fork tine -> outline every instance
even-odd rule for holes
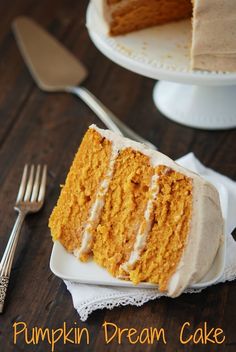
[[[36,201],[38,195],[39,187],[39,179],[40,175],[41,167],[39,164],[37,167],[35,179],[34,181],[32,193],[30,201],[32,202]]]
[[[41,183],[39,191],[38,201],[40,202],[44,200],[46,187],[47,171],[47,165],[44,165],[42,175]]]
[[[17,203],[22,200],[25,192],[26,184],[27,173],[28,169],[28,165],[26,164],[24,167],[24,168],[21,181],[18,194],[17,196],[16,203]]]
[[[32,165],[30,171],[30,175],[27,183],[26,190],[24,198],[24,201],[29,201],[31,194],[33,185],[34,171],[34,165]]]

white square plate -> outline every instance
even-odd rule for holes
[[[66,251],[59,241],[56,241],[53,246],[50,262],[50,269],[54,274],[62,279],[80,283],[98,285],[115,286],[139,288],[157,288],[157,285],[146,283],[141,283],[135,286],[132,282],[118,279],[112,276],[103,268],[98,265],[92,260],[86,263],[81,262],[75,258],[76,257]],[[224,270],[225,256],[225,241],[222,241],[221,245],[218,251],[213,264],[206,276],[198,283],[191,286],[193,288],[202,288],[213,284],[220,278]]]

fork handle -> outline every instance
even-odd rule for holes
[[[0,276],[0,313],[4,312],[3,311],[4,304],[7,290],[8,285],[9,281],[9,277],[5,276]]]
[[[0,313],[2,313],[6,296],[7,289],[9,281],[12,265],[16,248],[23,222],[25,218],[26,213],[19,212],[17,219],[13,228],[6,247],[2,258],[0,264]]]
[[[146,140],[131,129],[117,117],[97,98],[88,90],[81,86],[77,87],[67,87],[65,91],[72,93],[76,95],[83,100],[100,119],[105,125],[109,129],[121,135],[123,135],[141,143],[148,145],[152,149],[156,150],[157,149],[153,144]]]

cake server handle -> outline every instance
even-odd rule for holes
[[[66,91],[74,94],[83,100],[100,119],[105,125],[109,129],[119,134],[132,139],[138,142],[143,143],[150,147],[152,149],[157,150],[156,146],[151,143],[140,136],[120,120],[101,102],[89,91],[85,88],[80,86],[81,87],[66,87]]]

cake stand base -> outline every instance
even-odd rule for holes
[[[162,113],[170,119],[181,124],[192,127],[211,130],[236,128],[236,86],[222,86],[218,87],[204,86],[199,86],[175,83],[164,81],[160,81],[155,85],[153,93],[153,98],[156,106]]]

